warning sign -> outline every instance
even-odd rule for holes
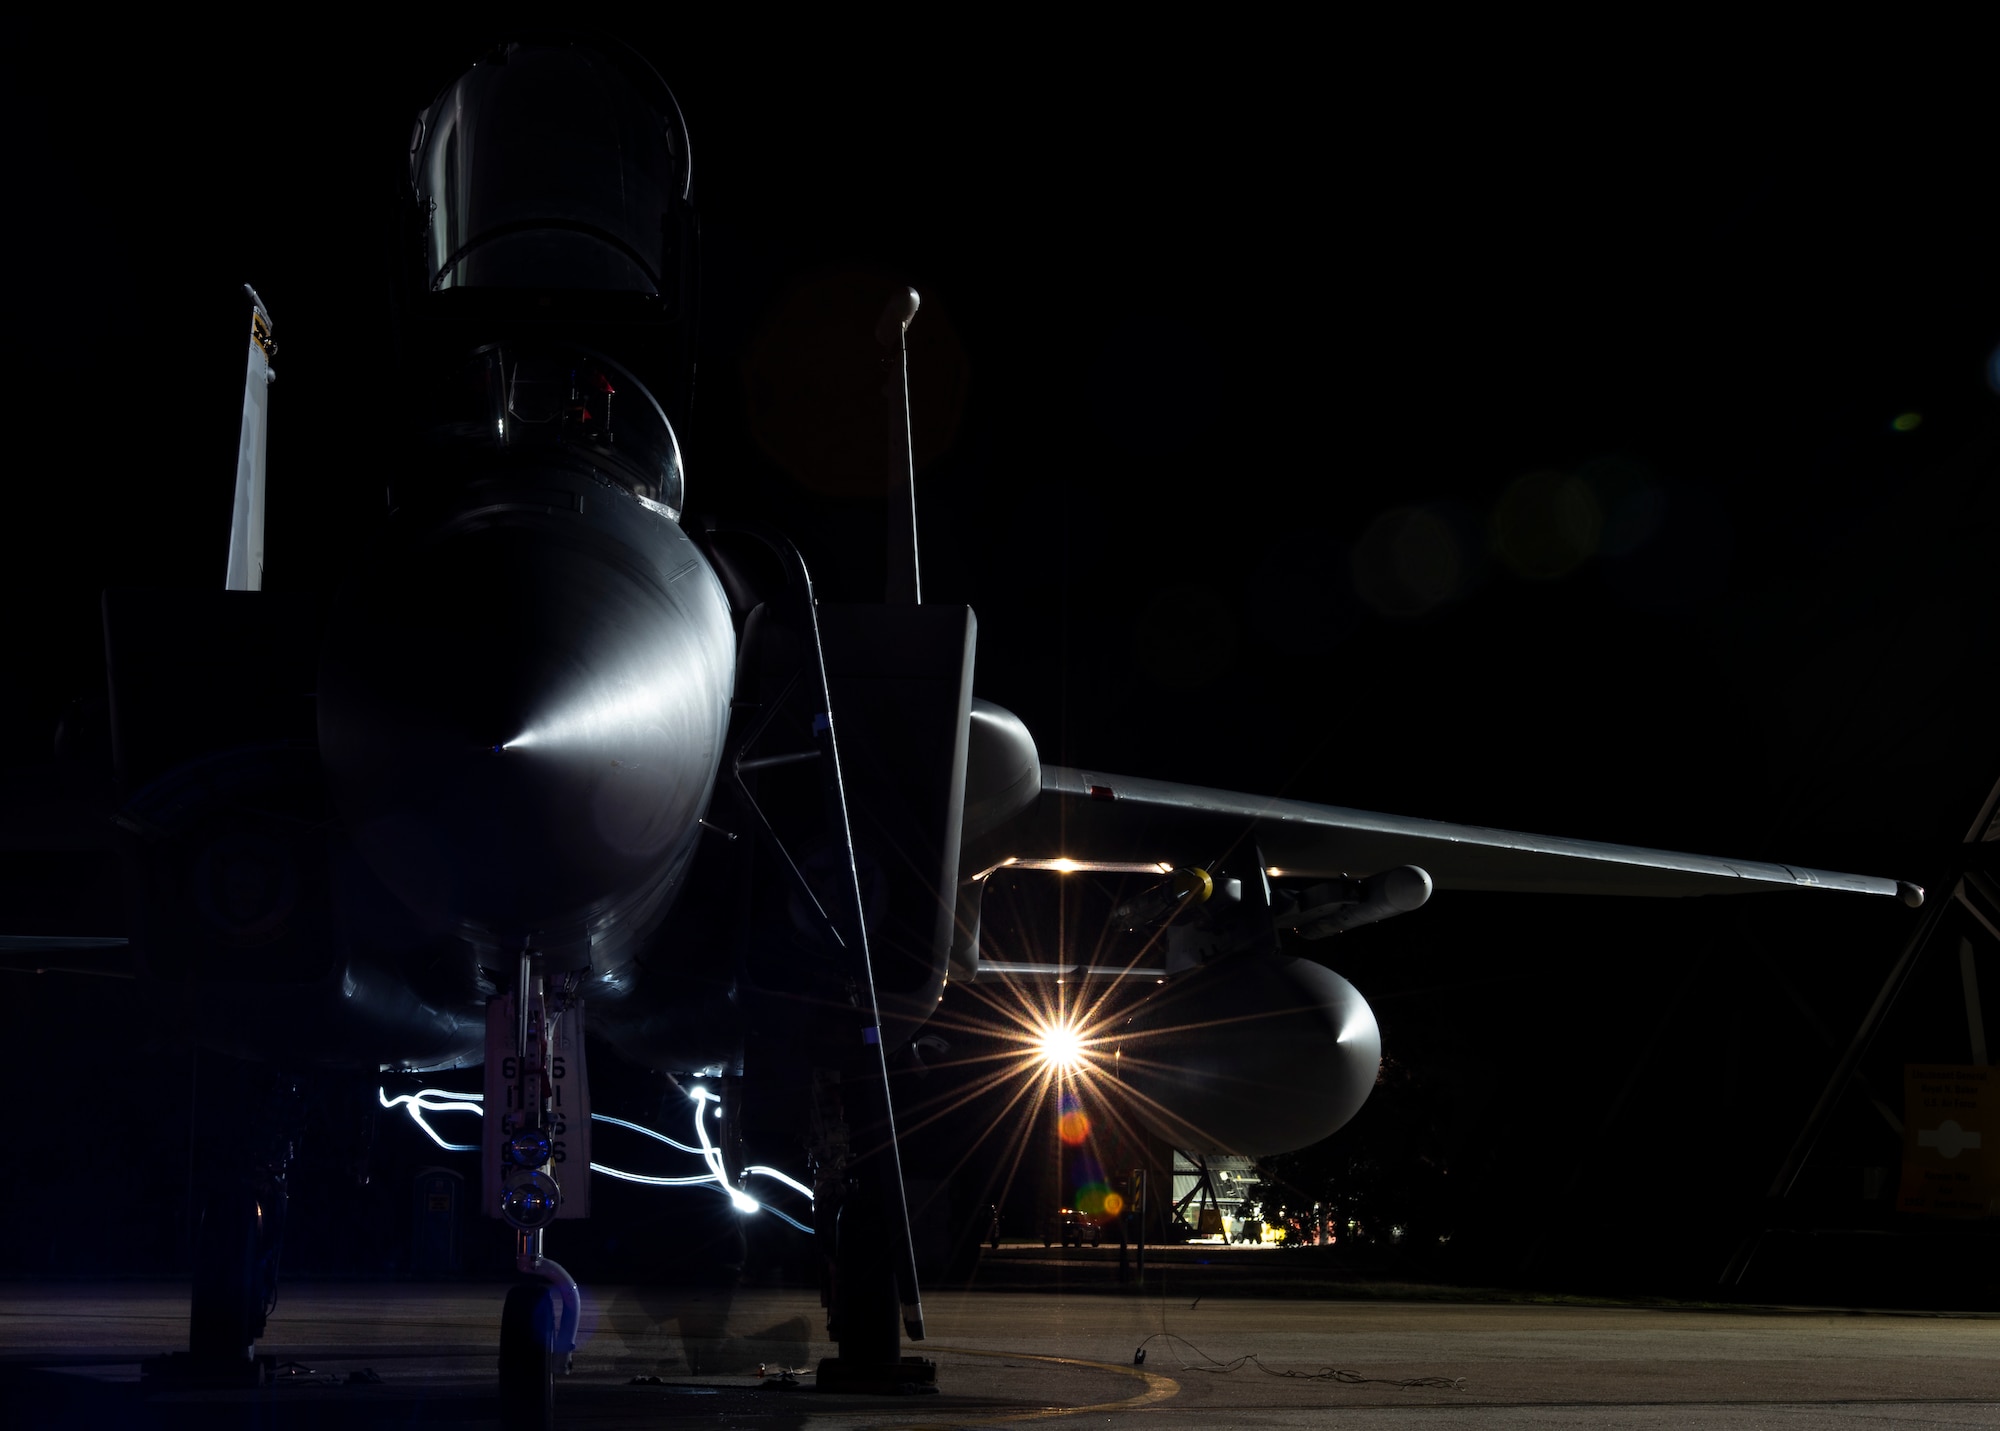
[[[2000,1082],[1989,1067],[1907,1065],[1903,1167],[1898,1210],[1944,1217],[1984,1217],[2000,1215]]]

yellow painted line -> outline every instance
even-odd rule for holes
[[[1089,1414],[1128,1411],[1171,1398],[1181,1389],[1174,1379],[1136,1367],[1059,1356],[939,1346],[920,1349],[945,1354],[1040,1362],[1102,1371],[1145,1382],[1145,1390],[1125,1399],[1078,1406],[1042,1408],[1018,1412],[977,1415],[963,1419],[909,1426],[904,1431],[949,1431],[956,1427],[988,1426]]]

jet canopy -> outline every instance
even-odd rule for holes
[[[418,119],[411,138],[411,179],[423,227],[424,275],[430,292],[461,288],[581,290],[658,294],[667,283],[675,228],[674,206],[689,196],[690,170],[686,131],[673,95],[645,62],[632,54],[562,42],[501,46],[456,80]]]
[[[577,345],[548,341],[493,343],[477,349],[456,370],[443,376],[426,406],[432,415],[424,425],[432,454],[450,468],[523,460],[583,467],[677,517],[684,508],[684,474],[676,436],[658,403],[634,375],[614,361]]]

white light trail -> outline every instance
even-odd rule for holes
[[[715,1186],[716,1182],[711,1173],[678,1177],[661,1177],[628,1172],[593,1162],[589,1166],[594,1171],[626,1181],[653,1186]]]
[[[593,1121],[604,1122],[632,1130],[683,1152],[700,1156],[701,1150],[697,1147],[687,1144],[639,1124],[609,1115],[593,1112],[592,1117]]]
[[[716,1114],[721,1115],[720,1099],[703,1088],[696,1087],[691,1096],[696,1105],[694,1121],[696,1133],[701,1146],[701,1152],[718,1184],[724,1187],[728,1186],[720,1150],[713,1146],[706,1132],[702,1105],[704,1100],[712,1100],[718,1104]],[[739,1210],[755,1211],[755,1204],[746,1210],[738,1203]],[[732,1202],[736,1201],[738,1194],[732,1189]]]
[[[631,1121],[598,1112],[591,1119],[619,1126],[702,1158],[709,1171],[696,1175],[665,1177],[630,1172],[594,1162],[589,1165],[592,1171],[634,1183],[660,1187],[710,1186],[727,1195],[738,1213],[768,1212],[808,1235],[813,1229],[773,1207],[766,1206],[727,1182],[722,1156],[707,1134],[703,1112],[707,1103],[715,1103],[714,1117],[722,1114],[720,1097],[699,1085],[688,1094],[694,1105],[694,1127],[700,1146],[692,1146]],[[385,1110],[400,1106],[439,1147],[450,1152],[478,1151],[482,1145],[453,1143],[444,1139],[423,1117],[424,1112],[470,1112],[483,1115],[483,1094],[427,1089],[391,1098],[378,1086],[378,1100]],[[776,1169],[761,1165],[746,1166],[745,1173],[774,1178],[812,1200],[811,1187]]]
[[[477,1100],[483,1096],[478,1094],[466,1095],[425,1088],[414,1094],[401,1095],[393,1100],[387,1097],[386,1090],[378,1087],[378,1099],[385,1110],[403,1106],[410,1117],[439,1147],[447,1151],[477,1151],[481,1145],[452,1143],[444,1139],[423,1117],[424,1111],[435,1112],[468,1111],[483,1114],[483,1109]]]
[[[769,1177],[782,1182],[804,1195],[810,1200],[813,1196],[811,1188],[801,1182],[778,1170],[759,1165],[750,1165],[745,1168],[745,1173]]]

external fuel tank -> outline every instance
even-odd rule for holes
[[[1380,1031],[1368,1003],[1347,979],[1310,960],[1260,951],[1227,958],[1176,979],[1140,1005],[1120,1029],[1109,1064],[1129,1095],[1128,1110],[1179,1148],[1259,1156],[1304,1147],[1337,1131],[1360,1109],[1376,1082],[1381,1059]]]

